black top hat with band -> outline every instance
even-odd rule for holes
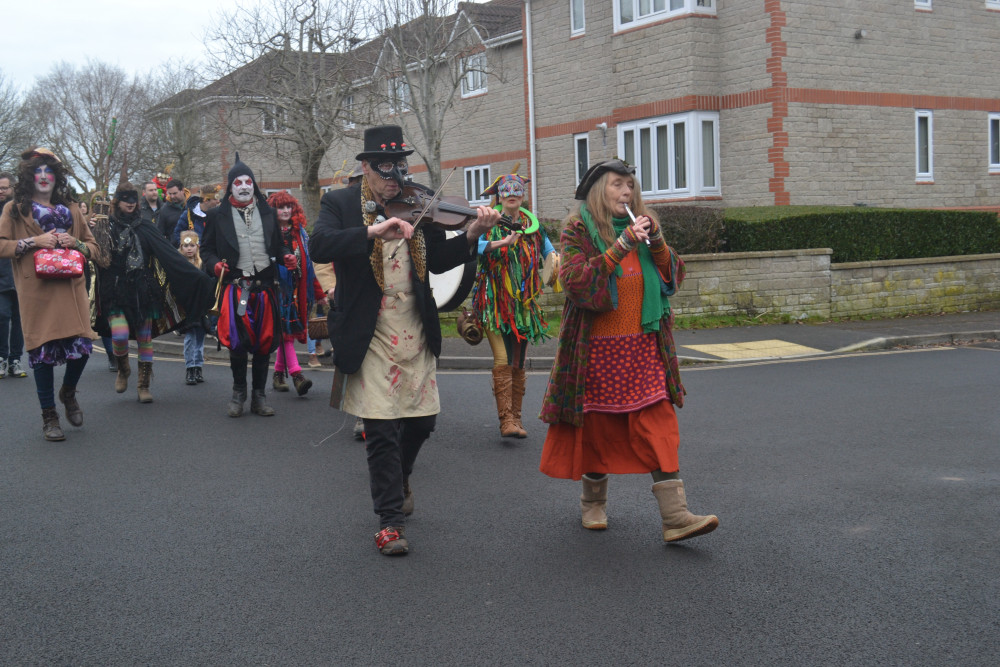
[[[356,156],[356,160],[368,160],[385,157],[391,159],[408,156],[414,152],[403,142],[402,128],[395,125],[385,125],[366,129],[364,133],[364,150]]]
[[[634,166],[629,165],[621,159],[615,158],[599,162],[590,167],[584,175],[575,192],[575,199],[580,200],[585,200],[590,190],[603,173],[610,171],[624,175],[634,175],[636,170]]]

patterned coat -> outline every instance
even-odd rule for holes
[[[563,250],[560,277],[566,296],[557,350],[543,402],[540,418],[550,424],[564,422],[579,427],[583,425],[583,406],[591,327],[597,313],[613,310],[617,305],[616,277],[607,267],[601,252],[590,237],[583,221],[578,217],[573,217],[560,236]],[[672,309],[669,315],[661,319],[658,335],[659,348],[667,371],[667,390],[673,405],[683,407],[684,389],[680,378],[678,361],[672,333],[673,315]],[[685,274],[684,263],[658,234],[651,242],[650,248],[668,293],[673,293],[683,280]]]

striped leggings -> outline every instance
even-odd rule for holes
[[[129,327],[123,311],[116,309],[112,309],[108,319],[111,331],[112,346],[115,356],[126,356],[128,353]],[[139,326],[136,332],[136,337],[138,349],[138,360],[145,362],[153,362],[153,349],[151,332],[152,322],[150,318],[146,318]]]

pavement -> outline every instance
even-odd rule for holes
[[[1000,339],[1000,310],[946,314],[909,316],[889,319],[745,326],[695,330],[674,330],[678,353],[681,364],[729,363],[807,357],[897,348],[961,343],[975,341],[997,343]],[[473,346],[446,331],[439,364],[442,369],[457,370],[490,369],[493,363],[488,342]],[[527,370],[549,370],[556,350],[556,339],[528,347]],[[183,356],[183,338],[169,334],[154,340],[154,350],[159,355]],[[228,350],[217,350],[215,338],[207,337],[205,359],[228,363]],[[305,345],[296,345],[302,367],[307,370],[308,355]],[[320,359],[323,369],[330,370],[333,364],[329,355]]]

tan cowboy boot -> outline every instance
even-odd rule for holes
[[[516,437],[525,439],[528,435],[521,422],[521,413],[522,401],[525,391],[525,370],[522,368],[517,368],[511,367],[512,390],[511,391],[511,413],[517,432]]]
[[[511,367],[504,365],[499,367],[494,366],[492,371],[493,377],[493,391],[496,401],[498,416],[500,423],[501,437],[520,437],[518,430],[511,411],[511,394],[512,390]]]

